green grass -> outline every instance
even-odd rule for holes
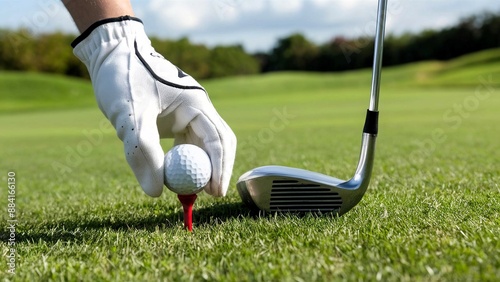
[[[0,126],[0,178],[2,182],[0,237],[3,255],[7,255],[7,172],[16,171],[16,209],[18,222],[15,247],[18,254],[15,276],[8,275],[6,259],[0,261],[0,276],[7,280],[22,281],[204,281],[332,281],[336,280],[427,281],[495,281],[500,275],[500,158],[498,112],[500,105],[500,63],[462,63],[456,62],[428,62],[384,69],[380,104],[381,122],[372,182],[362,201],[351,211],[339,218],[331,215],[253,215],[241,204],[235,188],[237,177],[250,168],[270,164],[294,166],[344,178],[352,176],[358,156],[362,125],[370,87],[370,70],[334,74],[284,73],[204,81],[218,110],[238,136],[239,144],[233,176],[227,198],[216,199],[201,193],[195,207],[194,233],[183,231],[181,208],[174,194],[167,191],[160,198],[151,199],[142,192],[125,161],[120,141],[97,108],[88,82],[40,74],[0,73]],[[271,123],[278,113],[289,115],[280,127]],[[57,97],[47,102],[33,112],[43,97]],[[162,142],[167,150],[170,139]]]
[[[26,112],[45,110],[76,108],[87,107],[95,104],[92,95],[92,86],[86,81],[79,79],[62,76],[50,75],[37,73],[17,72],[0,72],[0,114],[23,111]]]

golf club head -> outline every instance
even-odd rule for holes
[[[302,169],[282,166],[264,166],[253,169],[243,174],[237,182],[237,190],[243,202],[252,210],[262,210],[268,212],[291,212],[295,213],[306,212],[319,212],[324,213],[331,212],[341,215],[347,212],[361,200],[368,186],[371,176],[373,165],[376,135],[364,133],[360,158],[354,177],[349,180],[343,180],[323,174]]]
[[[387,4],[387,0],[379,0],[377,16],[377,24],[375,38],[371,93],[370,98],[370,105],[368,109],[363,130],[361,151],[356,172],[351,179],[346,181],[322,174],[302,169],[280,166],[265,166],[256,168],[245,173],[240,177],[237,183],[237,190],[244,203],[251,208],[271,212],[334,212],[341,215],[353,208],[362,198],[369,184],[373,166],[376,137],[378,133],[378,102],[380,87],[380,83]]]

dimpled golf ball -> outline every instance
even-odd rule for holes
[[[164,163],[165,185],[172,191],[180,195],[184,195],[195,194],[201,191],[208,183],[211,177],[212,169],[209,157],[204,150],[197,146],[189,144],[183,144],[173,147],[165,156]]]

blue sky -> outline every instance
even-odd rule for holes
[[[306,35],[310,40],[321,43],[340,35],[351,37],[373,34],[377,0],[141,0],[131,0],[137,17],[143,19],[148,34],[164,38],[176,38],[187,36],[193,41],[206,44],[210,46],[218,45],[241,44],[249,51],[268,51],[278,39],[294,32],[300,32]],[[500,12],[500,2],[496,0],[389,0],[389,10],[387,28],[388,33],[399,34],[406,32],[416,32],[428,28],[440,28],[452,25],[461,18],[485,11]],[[0,28],[17,28],[22,26],[34,32],[61,31],[78,34],[75,26],[60,0],[0,0]]]

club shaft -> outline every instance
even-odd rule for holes
[[[372,82],[370,102],[369,111],[378,111],[379,96],[380,86],[381,72],[383,52],[383,46],[385,30],[385,26],[387,11],[387,0],[379,0],[378,6],[376,31],[374,47],[374,56],[372,78]]]

